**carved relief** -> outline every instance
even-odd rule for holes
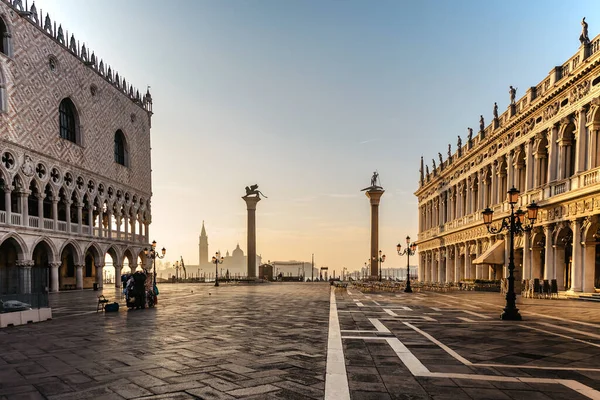
[[[555,102],[551,104],[544,110],[543,115],[544,120],[548,120],[555,116],[558,113],[560,106],[558,101]]]
[[[589,93],[590,87],[590,80],[586,80],[580,83],[579,83],[573,88],[569,94],[569,103],[572,103],[577,101],[581,99],[586,95]]]

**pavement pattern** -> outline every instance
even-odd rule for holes
[[[161,284],[158,308],[96,314],[97,291],[74,291],[49,295],[54,317],[52,321],[0,330],[0,399],[74,399],[324,399],[328,400],[397,399],[600,399],[600,304],[556,299],[518,299],[523,321],[511,322],[498,320],[504,303],[501,294],[472,292],[362,293],[355,288],[335,289],[325,283],[274,283],[249,285]],[[125,302],[118,291],[108,286],[103,293],[109,299]]]
[[[330,293],[329,284],[288,284],[222,285],[218,288],[205,284],[161,284],[158,308],[128,311],[122,308],[118,313],[95,313],[98,292],[84,291],[51,295],[51,305],[57,310],[52,321],[0,330],[0,399],[49,399],[53,400],[110,399],[323,399],[324,392]],[[103,291],[106,297],[119,300],[120,294],[113,288],[107,288]]]
[[[354,400],[371,399],[466,399],[600,399],[600,304],[580,301],[551,299],[518,299],[523,321],[502,321],[498,318],[505,303],[501,294],[473,292],[363,293],[354,288],[335,291],[335,299],[347,373],[350,398]]]

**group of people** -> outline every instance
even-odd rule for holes
[[[158,289],[144,271],[138,271],[128,274],[122,274],[121,279],[123,288],[123,292],[126,298],[127,307],[131,309],[137,309],[149,307],[154,307],[157,303]]]

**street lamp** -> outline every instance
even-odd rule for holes
[[[379,279],[380,283],[382,279],[382,263],[385,262],[386,255],[382,255],[382,251],[380,249],[379,251],[379,255],[378,259],[375,260],[378,261],[379,261]]]
[[[514,271],[515,267],[514,260],[514,235],[531,231],[537,217],[539,206],[534,202],[527,206],[527,218],[529,221],[529,225],[525,225],[525,212],[519,209],[515,210],[515,206],[518,200],[520,192],[513,186],[508,192],[508,201],[511,207],[511,211],[510,216],[502,218],[501,225],[499,228],[491,227],[493,216],[493,211],[488,207],[482,213],[485,225],[488,231],[493,234],[499,233],[506,229],[509,233],[510,240],[509,244],[510,248],[508,269],[509,273],[508,282],[509,282],[508,289],[506,296],[506,306],[501,316],[501,320],[521,320],[522,318],[516,307],[516,296],[514,290]]]
[[[409,260],[410,256],[415,254],[417,245],[413,241],[412,245],[410,242],[410,238],[408,235],[406,238],[406,247],[403,252],[401,249],[401,243],[397,244],[397,252],[399,256],[407,255],[407,268],[406,287],[404,291],[406,293],[413,293],[410,284],[410,267]]]
[[[166,253],[166,249],[163,247],[161,251],[162,255],[162,256],[157,253],[156,250],[156,245],[157,245],[156,241],[153,241],[150,250],[147,248],[144,249],[144,254],[149,257],[153,260],[153,283],[154,287],[156,284],[156,258],[162,259],[164,258]]]
[[[218,265],[223,263],[224,262],[224,258],[220,256],[220,253],[216,251],[215,256],[212,257],[212,263],[216,264],[215,265],[215,285],[213,286],[217,287],[219,286],[218,277]]]

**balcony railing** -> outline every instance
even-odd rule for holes
[[[29,225],[30,227],[39,228],[39,221],[40,221],[38,217],[33,216],[29,216]]]
[[[600,168],[596,168],[596,169],[590,171],[580,176],[579,188],[580,187],[581,188],[592,185],[597,184],[600,180]]]
[[[57,221],[56,227],[53,219],[30,216],[24,220],[22,214],[13,212],[10,214],[10,218],[7,218],[7,212],[0,209],[0,224],[6,224],[18,226],[22,226],[52,231],[64,232],[68,232],[68,225],[66,221]],[[92,232],[94,236],[101,237],[108,237],[108,229],[95,227],[91,227],[87,225],[82,225],[80,230],[80,223],[70,222],[70,232],[76,234],[91,236]],[[133,233],[117,232],[116,229],[111,232],[111,238],[123,241],[137,241],[141,242],[146,240],[144,235]]]
[[[21,214],[17,214],[11,213],[11,224],[14,225],[21,225]]]

